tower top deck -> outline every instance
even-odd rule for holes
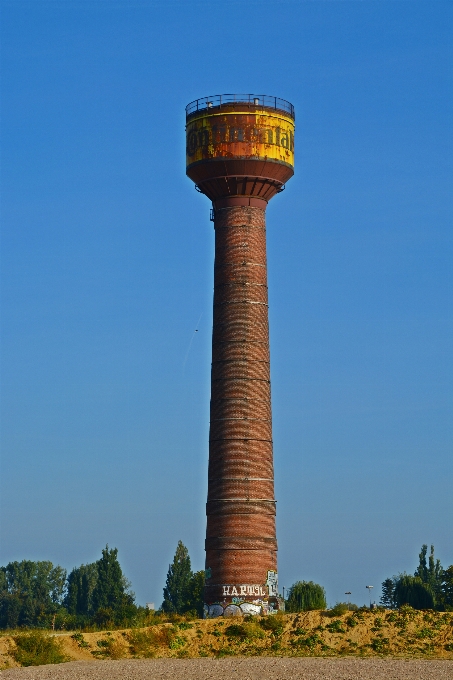
[[[186,173],[194,182],[198,191],[208,196],[213,202],[214,208],[221,207],[227,198],[230,204],[233,197],[237,205],[264,205],[276,194],[283,190],[285,182],[294,174],[294,149],[295,115],[294,106],[286,100],[266,95],[242,94],[226,94],[206,97],[195,100],[186,106]]]
[[[247,94],[224,94],[220,95],[214,95],[197,99],[189,103],[186,107],[186,121],[200,113],[208,113],[234,111],[239,108],[245,112],[256,113],[264,109],[279,112],[295,120],[295,113],[294,106],[289,102],[283,99],[276,97],[267,95]]]

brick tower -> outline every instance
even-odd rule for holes
[[[294,151],[294,108],[289,102],[275,97],[251,95],[220,95],[197,100],[186,106],[187,174],[195,183],[197,189],[212,201],[215,241],[214,293],[206,553],[205,617],[273,613],[281,606],[278,590],[271,410],[265,212],[269,199],[283,190],[285,182],[293,175]]]

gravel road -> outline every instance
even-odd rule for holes
[[[162,659],[106,661],[90,662],[78,661],[57,665],[10,669],[0,672],[0,680],[217,680],[232,679],[245,680],[453,680],[453,660],[408,660],[343,658],[339,659],[309,658],[226,658],[217,660],[211,659]]]

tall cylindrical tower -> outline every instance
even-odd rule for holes
[[[284,183],[293,176],[294,153],[294,108],[289,102],[275,97],[251,95],[220,95],[197,100],[186,106],[187,174],[195,183],[197,189],[212,201],[215,236],[214,297],[207,515],[205,611],[207,617],[275,612],[282,605],[278,595],[271,406],[265,214],[267,202],[284,188]]]

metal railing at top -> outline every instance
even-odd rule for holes
[[[225,94],[221,95],[215,95],[198,99],[191,102],[186,106],[186,118],[197,112],[212,108],[217,108],[228,107],[235,103],[241,104],[254,110],[257,107],[263,107],[283,111],[295,119],[295,115],[294,106],[289,102],[280,98],[267,95],[243,94]]]

